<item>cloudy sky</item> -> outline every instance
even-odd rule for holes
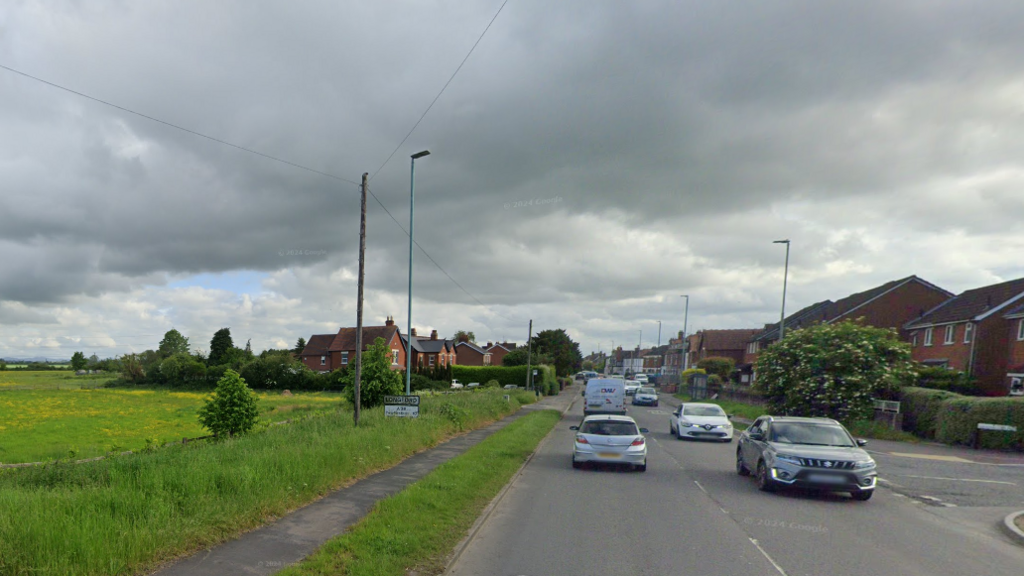
[[[410,155],[426,148],[433,154],[416,162],[415,239],[427,253],[415,252],[413,325],[421,331],[473,330],[479,340],[524,341],[529,318],[535,329],[566,328],[586,351],[654,343],[683,328],[683,294],[690,294],[689,329],[759,327],[779,316],[785,248],[772,240],[791,238],[788,311],[914,274],[954,292],[1024,276],[1024,13],[1021,1],[714,2],[587,0],[490,0],[473,2],[53,1],[0,3],[0,291],[0,357],[69,357],[76,349],[103,357],[152,348],[172,326],[206,349],[214,330],[229,326],[238,345],[251,338],[253,349],[290,347],[297,339],[355,324],[360,176],[370,173],[365,323],[406,322]]]

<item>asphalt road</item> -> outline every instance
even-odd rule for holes
[[[869,502],[856,502],[843,495],[821,495],[799,492],[760,494],[752,480],[734,474],[734,444],[679,441],[667,433],[670,408],[664,402],[660,408],[630,407],[630,415],[649,430],[647,473],[602,469],[572,470],[570,457],[573,433],[567,428],[582,419],[581,402],[576,403],[448,570],[451,576],[550,576],[603,574],[626,575],[662,575],[957,576],[968,574],[1019,576],[1024,568],[1024,550],[994,532],[990,534],[955,516],[957,509],[928,505],[883,487]]]

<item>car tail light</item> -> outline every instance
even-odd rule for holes
[[[581,436],[577,436],[576,441],[576,442],[580,443],[587,444],[589,443],[585,437]]]
[[[632,446],[637,446],[644,445],[645,441],[643,438],[638,438],[631,443]]]

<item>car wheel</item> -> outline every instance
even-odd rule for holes
[[[676,435],[677,439],[679,440],[683,440],[683,436],[681,432],[681,428],[677,428]]]
[[[646,460],[645,459],[644,463],[636,466],[636,470],[639,472],[645,472],[647,468]]]
[[[737,451],[736,458],[736,471],[738,475],[743,476],[749,476],[750,472],[743,462],[739,451]]]
[[[870,500],[873,495],[874,490],[870,490],[868,491],[860,491],[851,493],[852,499],[859,501],[865,501]]]
[[[580,469],[581,467],[581,463],[576,460],[574,459],[576,458],[572,458],[572,467],[575,469]]]
[[[761,491],[768,492],[774,492],[776,488],[773,480],[769,476],[764,461],[759,461],[757,469],[757,474],[756,478],[758,487]]]
[[[658,401],[657,403],[656,401],[653,405],[654,407],[658,407],[659,405]]]

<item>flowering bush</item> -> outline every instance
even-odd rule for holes
[[[859,325],[850,320],[835,324],[821,324],[787,333],[783,340],[773,345],[759,355],[756,366],[757,379],[753,390],[763,393],[772,413],[814,417],[826,417],[847,421],[870,418],[873,413],[872,399],[891,394],[916,376],[910,357],[910,345],[900,341],[894,330]]]

